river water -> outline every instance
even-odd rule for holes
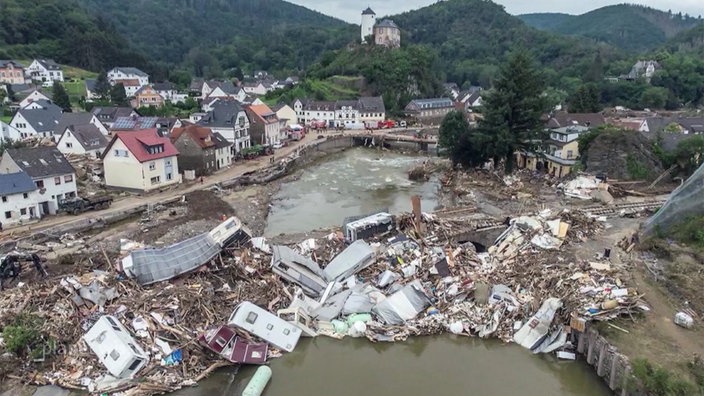
[[[597,396],[610,394],[608,388],[584,362],[559,361],[553,356],[535,355],[515,344],[503,344],[499,341],[444,335],[443,336],[414,338],[398,343],[372,343],[365,339],[350,339],[337,340],[325,337],[301,340],[293,352],[271,361],[273,377],[264,394],[268,396],[315,396],[322,395],[349,396],[499,395],[544,396],[552,395]],[[410,195],[422,195],[424,210],[432,210],[435,204],[438,182],[410,183],[405,173],[413,163],[422,159],[364,149],[353,149],[325,160],[306,170],[299,180],[283,185],[274,201],[266,234],[303,232],[318,228],[339,225],[344,217],[361,214],[388,207],[392,212],[410,211]],[[219,371],[196,387],[176,392],[183,396],[240,395],[257,367],[244,367],[235,375],[232,369]]]
[[[398,153],[361,148],[354,148],[332,156],[306,169],[297,181],[283,184],[273,200],[265,231],[265,236],[306,232],[323,227],[340,226],[345,217],[361,215],[387,209],[393,214],[411,211],[411,196],[416,195],[421,196],[421,206],[424,211],[432,211],[436,208],[439,183],[436,179],[427,182],[417,183],[409,181],[406,173],[414,164],[424,161],[423,157],[404,156]]]

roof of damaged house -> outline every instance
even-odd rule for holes
[[[90,125],[93,118],[95,114],[88,112],[72,112],[70,113],[63,113],[54,132],[54,135],[61,136],[68,127],[87,125]]]
[[[32,103],[37,104],[41,106],[41,108],[33,109],[24,108],[19,110],[18,113],[38,132],[54,131],[62,117],[62,109],[58,106],[49,101],[43,100],[38,100]]]
[[[37,188],[31,178],[24,172],[18,172],[14,173],[0,173],[0,195],[4,196],[7,195],[22,193],[33,191]]]
[[[92,150],[104,148],[109,143],[107,139],[95,125],[91,124],[85,124],[81,125],[71,125],[64,129],[61,135],[62,137],[67,131],[71,131],[76,139],[83,148],[87,150]]]
[[[140,163],[178,155],[178,151],[168,138],[160,136],[156,128],[121,132],[117,132],[106,148],[103,154],[103,159],[108,152],[109,154],[111,148],[117,140],[121,141]],[[159,152],[150,153],[149,148],[153,146],[163,146],[163,150]]]
[[[72,174],[76,172],[73,167],[56,147],[38,146],[40,147],[31,147],[12,149],[7,149],[6,153],[17,165],[21,169],[33,178],[40,178],[58,175]]]
[[[240,104],[235,101],[218,101],[212,105],[212,110],[207,113],[197,124],[212,127],[222,127],[231,128],[235,126],[237,115],[244,110],[243,109]]]
[[[172,142],[176,142],[181,136],[186,136],[200,147],[203,149],[212,148],[216,148],[216,141],[213,133],[210,128],[194,125],[190,125],[185,127],[175,128],[172,130],[170,138]]]
[[[273,123],[278,122],[275,112],[265,104],[258,105],[251,105],[244,107],[250,117],[250,121],[255,121],[257,118],[260,122],[272,124]]]
[[[131,115],[135,110],[130,107],[103,106],[99,107],[94,107],[90,112],[95,115],[102,121],[106,121],[110,122],[120,117],[127,117]]]
[[[546,126],[549,128],[557,128],[575,125],[578,125],[595,128],[604,125],[606,122],[604,115],[600,113],[577,113],[557,112],[550,117]]]

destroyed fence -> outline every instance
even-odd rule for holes
[[[618,351],[616,347],[610,344],[595,328],[588,326],[584,332],[575,331],[574,335],[577,340],[577,352],[585,357],[587,364],[594,367],[598,376],[603,379],[611,390],[615,392],[619,391],[622,396],[629,396],[629,386],[631,367],[629,359]]]

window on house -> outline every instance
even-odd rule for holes
[[[153,171],[154,170],[156,169],[156,165],[155,162],[151,162],[149,165],[149,170]]]
[[[2,202],[7,202],[8,200],[7,196],[2,196]]]
[[[66,148],[72,148],[73,146],[71,142],[66,142],[65,144]]]
[[[258,315],[254,312],[249,312],[245,320],[247,323],[254,324],[256,321],[258,317]]]
[[[172,173],[167,173],[166,176],[166,180],[172,180]]]
[[[170,166],[172,165],[171,160],[166,160],[165,162],[166,166]]]
[[[157,177],[152,177],[151,179],[151,183],[152,185],[160,183],[160,176],[155,176]]]
[[[54,180],[55,185],[60,185],[61,183],[61,177],[55,177]]]
[[[23,193],[23,198],[27,199],[29,197],[28,194],[29,193]]]
[[[25,215],[27,214],[27,209],[25,208],[21,208],[20,211],[20,215],[24,216]]]
[[[568,150],[567,153],[567,158],[570,159],[574,156],[572,155],[574,155],[573,150]]]
[[[11,217],[11,212],[9,211],[7,211],[4,213],[5,219],[10,219]]]
[[[65,183],[69,183],[73,181],[73,175],[65,175],[64,177],[64,181]]]
[[[39,181],[35,181],[35,186],[36,184],[37,188],[44,188],[44,181],[42,180],[37,180]]]

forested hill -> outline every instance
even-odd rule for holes
[[[698,54],[704,57],[704,23],[692,29],[682,32],[667,42],[666,48],[672,53],[677,52]]]
[[[528,14],[519,16],[525,23],[536,28],[568,35],[572,35],[584,37],[600,42],[606,43],[630,51],[645,51],[654,49],[662,45],[669,39],[682,32],[692,28],[703,22],[699,16],[690,16],[686,14],[661,11],[649,7],[629,4],[622,4],[611,6],[603,7],[578,16],[570,16],[562,14]]]
[[[442,69],[447,75],[447,80],[460,83],[469,81],[488,87],[498,65],[504,61],[507,53],[515,48],[525,48],[531,50],[536,58],[546,67],[553,70],[547,70],[548,77],[560,77],[553,71],[558,70],[560,75],[578,76],[584,74],[593,61],[598,48],[606,61],[615,53],[607,47],[600,48],[596,45],[577,38],[572,38],[538,30],[528,26],[519,19],[507,13],[503,7],[492,2],[483,0],[447,0],[416,10],[391,17],[402,30],[402,39],[407,43],[427,45],[439,52],[438,58],[442,64]]]
[[[83,10],[75,0],[0,0],[0,59],[29,59],[36,57],[52,58],[61,63],[69,64],[96,71],[108,68],[118,64],[145,67],[147,63],[145,57],[135,51],[125,39],[118,34],[110,23]]]
[[[153,60],[173,64],[179,64],[185,61],[189,64],[205,64],[214,75],[221,69],[239,67],[247,70],[260,69],[271,71],[302,68],[313,62],[323,51],[340,48],[357,38],[359,28],[335,18],[280,0],[151,0],[147,1],[125,0],[77,0],[84,7],[108,20],[139,49]]]

